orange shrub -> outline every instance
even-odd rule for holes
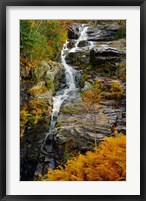
[[[97,146],[94,150],[94,152],[87,152],[86,155],[79,155],[79,156],[67,161],[67,163],[63,169],[63,167],[59,167],[55,170],[53,170],[49,169],[48,174],[48,180],[55,181],[109,181],[121,181],[126,180],[126,138],[123,134],[119,134],[115,137],[111,137],[107,138]]]
[[[82,92],[81,96],[84,102],[86,102],[90,104],[91,105],[99,103],[101,98],[100,96],[100,92],[99,85],[97,82],[93,85],[87,90],[83,92]]]

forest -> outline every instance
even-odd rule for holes
[[[20,20],[20,181],[126,181],[126,20]]]

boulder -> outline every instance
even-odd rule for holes
[[[88,50],[82,50],[84,51],[69,52],[67,55],[65,59],[66,59],[66,63],[69,64],[76,66],[80,66],[79,67],[81,66],[88,65],[90,60],[90,51]]]
[[[118,31],[120,28],[121,27],[117,24],[111,24],[105,29],[108,31]]]
[[[102,45],[100,47],[96,47],[91,50],[90,53],[90,62],[92,65],[96,65],[99,66],[107,63],[114,64],[117,62],[119,62],[121,59],[121,57],[123,54],[124,53],[115,48],[112,48]]]
[[[104,29],[101,29],[101,26],[97,26],[96,28],[89,28],[87,31],[87,40],[92,41],[108,41],[113,40],[114,32],[106,30],[105,26],[104,28],[102,27]]]
[[[79,42],[78,47],[83,47],[91,45],[90,44],[90,42],[86,40],[83,40]]]
[[[90,41],[111,41],[116,39],[116,35],[115,35],[123,25],[119,25],[116,23],[112,23],[106,24],[108,23],[101,23],[103,24],[99,24],[95,27],[92,27],[90,26],[87,31],[87,39]],[[124,32],[123,33],[124,35]]]
[[[57,90],[60,86],[60,82],[61,84],[62,79],[64,79],[64,70],[61,64],[53,61],[51,61],[48,63],[44,61],[42,61],[40,65],[35,68],[34,67],[33,75],[34,79],[40,81],[42,80],[46,82],[46,86],[48,84],[49,89],[51,86],[52,88],[52,90]],[[49,79],[49,84],[48,82]]]
[[[80,35],[80,24],[74,23],[73,25],[68,27],[68,38],[71,39],[78,39]]]
[[[39,66],[35,67],[33,73],[33,77],[38,80],[44,79],[44,78],[46,74],[46,72],[50,70],[50,66],[49,65],[46,61],[42,61]]]
[[[69,43],[67,44],[67,48],[71,49],[72,48],[75,46],[76,41],[74,40],[69,40]]]
[[[85,81],[84,83],[84,87],[83,87],[82,91],[86,91],[87,90],[92,86],[90,82]]]

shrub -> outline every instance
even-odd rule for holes
[[[48,174],[48,179],[46,180],[53,181],[106,181],[121,181],[126,180],[126,138],[123,134],[119,134],[114,137],[105,138],[103,142],[101,142],[99,146],[97,146],[94,150],[94,152],[87,152],[86,155],[81,155],[81,154],[77,157],[72,158],[72,159],[67,161],[65,168],[61,167],[59,167],[55,170],[49,169]]]
[[[82,92],[81,96],[84,102],[88,103],[89,105],[93,105],[99,103],[101,98],[100,95],[100,91],[99,84],[97,81],[95,84],[91,86],[88,90]]]
[[[111,83],[110,92],[111,92],[111,96],[117,99],[121,99],[123,97],[124,93],[123,87],[122,86],[119,82],[115,81]]]
[[[20,136],[23,137],[23,134],[26,126],[29,120],[29,119],[31,116],[28,111],[28,108],[26,107],[22,107],[20,111]]]
[[[33,126],[37,124],[37,123],[42,121],[44,120],[44,116],[50,115],[51,111],[49,111],[49,108],[46,102],[41,101],[36,98],[35,99],[30,101],[29,104],[29,112],[31,115],[29,119],[29,121],[32,127]]]
[[[126,82],[126,65],[124,63],[120,63],[118,66],[116,73],[116,74],[118,78],[119,79],[123,81],[121,82]]]

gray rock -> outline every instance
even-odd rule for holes
[[[90,82],[85,81],[84,84],[84,89],[83,87],[82,91],[86,91],[87,90],[92,86]]]
[[[74,25],[68,27],[68,38],[71,39],[78,39],[80,35],[80,33],[81,25],[77,23],[72,24]]]
[[[90,45],[89,41],[85,40],[83,40],[79,42],[78,47],[82,47],[89,46]]]
[[[67,45],[68,48],[70,49],[74,47],[76,42],[75,40],[69,40],[69,43]]]
[[[37,176],[41,174],[42,174],[42,170],[43,168],[42,164],[38,164],[36,169],[34,175]]]
[[[106,29],[108,31],[118,31],[120,27],[118,24],[113,24],[109,25]]]
[[[69,64],[70,64],[74,66],[78,66],[79,67],[83,65],[83,66],[89,64],[90,58],[90,50],[82,50],[84,51],[69,52],[66,57],[65,59],[68,65]]]
[[[35,79],[39,80],[44,78],[46,74],[46,72],[50,70],[50,67],[48,63],[44,61],[42,61],[40,65],[40,66],[35,67],[33,73],[33,77],[34,75]]]
[[[109,48],[104,46],[100,46],[100,47],[93,48],[90,53],[90,63],[93,65],[97,65],[99,66],[107,63],[107,65],[110,61],[110,64],[115,64],[115,63],[120,61],[120,58],[123,54],[123,52],[121,52],[118,50],[114,48]]]
[[[44,150],[45,149],[47,153],[53,153],[53,148],[52,144],[45,144],[44,146]]]
[[[60,144],[65,144],[67,142],[68,138],[63,136],[60,135],[62,134],[57,134],[56,138],[57,136],[57,142],[58,140]]]
[[[120,134],[120,132],[124,134],[125,136],[126,134],[126,127],[124,126],[118,126],[114,129],[117,130]]]

